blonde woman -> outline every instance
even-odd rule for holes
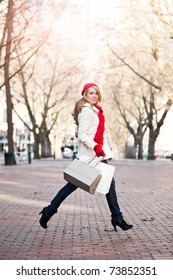
[[[98,156],[103,156],[106,163],[111,156],[111,152],[109,147],[104,137],[105,121],[102,108],[100,105],[102,99],[101,94],[99,88],[96,84],[92,83],[87,83],[83,88],[82,93],[81,91],[82,98],[76,102],[74,110],[72,115],[77,125],[77,135],[79,144],[78,149],[77,158],[81,159],[80,158],[84,156],[88,158],[93,158],[94,155]],[[43,210],[38,214],[42,215],[39,221],[41,226],[45,229],[47,228],[47,223],[54,214],[57,213],[58,208],[65,199],[68,196],[78,188],[68,182],[56,195],[48,206],[43,208]],[[120,210],[117,198],[115,187],[115,181],[113,177],[109,192],[106,195],[107,202],[111,213],[111,222],[116,232],[118,226],[123,230],[130,230],[133,226],[126,223]]]

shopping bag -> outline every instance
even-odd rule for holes
[[[110,187],[112,180],[114,176],[115,168],[115,166],[101,162],[96,165],[96,169],[98,169],[101,173],[102,176],[97,186],[96,192],[98,192],[105,195],[106,194],[109,192]]]
[[[66,169],[65,168],[64,175],[64,179],[68,182],[88,192],[89,193],[94,194],[98,184],[102,176],[100,173],[102,173],[97,169],[95,167],[95,166],[99,161],[100,163],[100,159],[96,159],[92,165],[92,162],[90,161],[86,162],[82,162],[82,161],[78,159],[74,159]]]

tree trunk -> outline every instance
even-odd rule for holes
[[[149,133],[149,137],[148,152],[148,158],[146,159],[150,160],[154,160],[156,159],[155,154],[155,144],[156,138],[155,131],[154,131],[150,129]]]
[[[51,148],[51,143],[49,137],[46,135],[45,134],[42,138],[41,145],[41,157],[43,158],[52,157]]]
[[[34,159],[40,159],[39,146],[40,148],[40,138],[39,134],[34,133],[34,144],[33,149],[34,155]]]
[[[6,153],[5,158],[5,164],[8,165],[12,165],[16,164],[15,158],[14,155],[14,150],[13,131],[12,111],[12,108],[11,92],[9,76],[10,59],[11,47],[12,38],[13,20],[13,1],[9,0],[8,5],[7,19],[6,23],[7,27],[7,37],[6,50],[4,68],[4,76],[6,93],[7,107],[7,121],[8,129],[7,133],[8,145],[8,153]]]
[[[138,145],[138,159],[143,159],[143,138],[139,140]]]

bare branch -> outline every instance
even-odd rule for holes
[[[150,85],[155,88],[161,91],[161,87],[156,85],[143,76],[139,73],[131,66],[122,58],[109,46],[113,54],[126,66],[134,73],[139,77],[149,84]]]

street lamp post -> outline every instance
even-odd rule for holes
[[[28,143],[27,147],[28,151],[28,164],[31,164],[31,139],[30,132],[29,130],[28,139]]]

